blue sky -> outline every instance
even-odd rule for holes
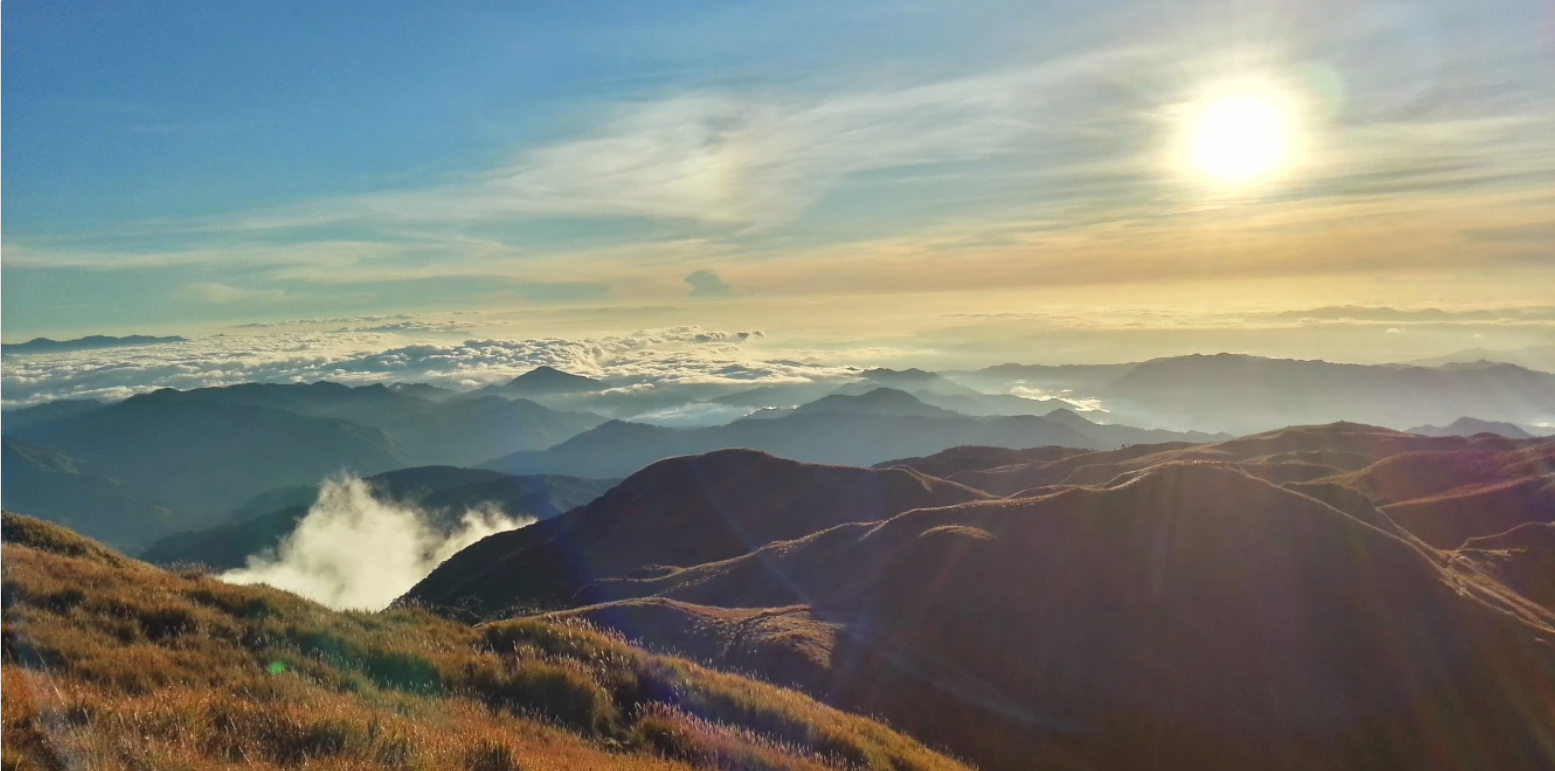
[[[254,321],[364,313],[566,308],[578,328],[626,328],[647,320],[702,324],[765,313],[767,328],[828,317],[838,330],[872,308],[910,306],[1001,311],[1083,296],[1100,308],[1130,297],[1198,304],[1217,298],[1458,306],[1528,303],[1555,294],[1555,3],[1545,0],[1380,3],[1186,2],[931,3],[906,0],[874,3],[7,3],[3,8],[4,336],[203,330]],[[1290,163],[1255,186],[1226,188],[1180,167],[1193,105],[1248,82],[1290,104]]]

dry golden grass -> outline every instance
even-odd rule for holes
[[[795,692],[642,651],[586,626],[522,619],[471,628],[412,608],[373,613],[335,612],[272,588],[229,586],[204,575],[167,573],[114,554],[51,524],[5,516],[2,769],[90,769],[346,768],[515,770],[556,769],[955,769],[960,765],[877,723],[827,707]]]

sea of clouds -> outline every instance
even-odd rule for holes
[[[849,378],[857,369],[789,351],[768,357],[748,345],[765,337],[760,331],[718,331],[689,326],[622,334],[575,338],[467,339],[460,341],[407,341],[402,335],[371,328],[327,332],[286,330],[210,336],[177,343],[46,354],[7,355],[0,376],[4,407],[15,408],[64,398],[114,400],[159,388],[188,389],[251,382],[288,383],[327,380],[353,385],[396,382],[424,382],[448,388],[469,389],[505,381],[543,364],[592,377],[608,377],[626,387],[651,387],[658,384],[724,383],[757,385]],[[677,423],[683,416],[666,415],[665,423]]]

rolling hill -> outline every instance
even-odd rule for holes
[[[907,512],[881,522],[845,525],[696,569],[632,579],[662,591],[569,612],[654,644],[758,671],[775,682],[795,682],[835,703],[882,715],[916,736],[945,745],[985,768],[1198,768],[1353,769],[1544,768],[1552,760],[1549,688],[1555,684],[1555,615],[1480,572],[1455,570],[1445,557],[1303,494],[1270,484],[1224,463],[1160,464],[1115,487],[1074,489],[1038,498],[984,501]],[[1432,746],[1418,740],[1442,720],[1456,727]],[[752,598],[770,610],[720,610],[718,603]]]
[[[1555,612],[1543,572],[1550,560],[1546,498],[1519,498],[1492,511],[1479,501],[1454,513],[1452,536],[1401,508],[1508,488],[1547,490],[1555,464],[1555,440],[1426,436],[1342,422],[1284,429],[1211,444],[1168,443],[1099,451],[960,447],[875,470],[912,473],[917,485],[945,486],[962,501],[900,499],[895,507],[849,505],[824,516],[794,517],[861,485],[858,469],[805,466],[738,451],[678,458],[648,468],[589,506],[526,531],[492,537],[454,556],[400,601],[457,617],[500,617],[515,607],[552,609],[548,619],[584,619],[645,643],[792,685],[841,707],[873,714],[993,771],[1041,766],[1106,769],[1538,769],[1554,760]],[[1430,747],[1417,738],[1445,719],[1456,729]],[[898,511],[868,520],[865,511]]]
[[[914,508],[964,502],[989,497],[979,491],[903,469],[877,470],[800,463],[749,450],[729,450],[664,460],[643,469],[586,506],[520,530],[497,534],[469,547],[444,563],[406,596],[405,601],[491,618],[515,607],[567,607],[579,590],[602,577],[663,572],[739,556],[772,541],[792,539],[845,522],[872,520]]]

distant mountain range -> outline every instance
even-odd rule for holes
[[[1431,367],[1458,364],[1513,364],[1531,369],[1547,372],[1555,372],[1555,344],[1526,346],[1510,349],[1471,348],[1440,356],[1416,360],[1407,363],[1414,365]]]
[[[990,391],[1024,387],[1101,400],[1110,420],[1148,426],[1221,431],[1238,434],[1267,430],[1282,426],[1351,421],[1401,428],[1426,424],[1445,424],[1463,415],[1475,415],[1483,419],[1530,425],[1555,421],[1555,375],[1508,364],[1430,367],[1402,365],[1363,365],[1220,354],[1172,357],[1125,365],[1058,367],[1007,365],[966,373],[947,373],[947,377]]]
[[[515,449],[547,447],[603,421],[599,416],[554,411],[531,402],[490,397],[433,401],[375,386],[353,388],[331,383],[288,385],[257,384],[186,391],[164,389],[111,404],[76,402],[63,407],[52,404],[6,413],[4,431],[15,447],[5,455],[4,505],[50,518],[73,510],[79,486],[125,493],[121,505],[97,507],[93,522],[125,520],[111,529],[82,525],[82,532],[136,550],[175,530],[199,528],[224,521],[234,509],[260,492],[289,485],[315,485],[324,477],[348,468],[364,475],[428,464],[469,465]],[[137,514],[146,506],[169,513],[151,519]]]
[[[7,354],[26,354],[64,352],[95,349],[188,342],[186,338],[175,336],[160,337],[139,335],[132,335],[121,337],[94,335],[70,340],[55,340],[43,337],[35,338],[24,343],[10,344],[0,344],[0,352]]]
[[[1534,434],[1519,426],[1509,423],[1483,420],[1469,417],[1462,417],[1445,426],[1418,426],[1410,428],[1407,432],[1427,436],[1471,436],[1482,433],[1488,433],[1518,439],[1532,438]]]
[[[1217,436],[1162,432],[1092,424],[1068,412],[1049,418],[1027,415],[1000,417],[972,417],[926,404],[911,394],[891,388],[876,388],[860,395],[833,394],[791,410],[759,413],[723,426],[682,430],[613,420],[546,450],[517,452],[488,462],[485,467],[516,474],[559,473],[595,478],[624,476],[659,459],[729,448],[750,448],[809,462],[867,466],[906,453],[927,454],[963,444],[1018,448],[1050,445],[1101,450],[1144,439],[1210,441]]]
[[[310,486],[345,467],[364,474],[428,465],[477,466],[512,474],[620,478],[663,458],[744,446],[807,462],[868,466],[895,458],[931,455],[955,446],[1022,448],[1057,446],[1093,450],[1170,442],[1212,442],[1277,426],[1351,420],[1438,433],[1486,430],[1511,436],[1555,421],[1555,376],[1507,364],[1362,366],[1224,354],[1166,358],[1126,365],[1072,366],[1003,365],[973,372],[870,369],[845,382],[778,384],[746,388],[737,383],[644,384],[625,379],[594,379],[542,366],[497,386],[461,393],[422,383],[349,387],[337,384],[253,384],[183,391],[164,389],[115,403],[64,401],[4,412],[3,434],[14,443],[8,454],[4,503],[42,516],[81,517],[77,487],[98,492],[97,505],[84,533],[135,550],[177,529],[195,529],[223,522],[254,495],[285,486]],[[136,525],[97,529],[123,512],[139,512],[127,521],[153,523],[137,536]],[[1486,422],[1478,427],[1458,421],[1465,414]],[[663,410],[691,417],[653,418]],[[755,413],[725,424],[746,409]]]

